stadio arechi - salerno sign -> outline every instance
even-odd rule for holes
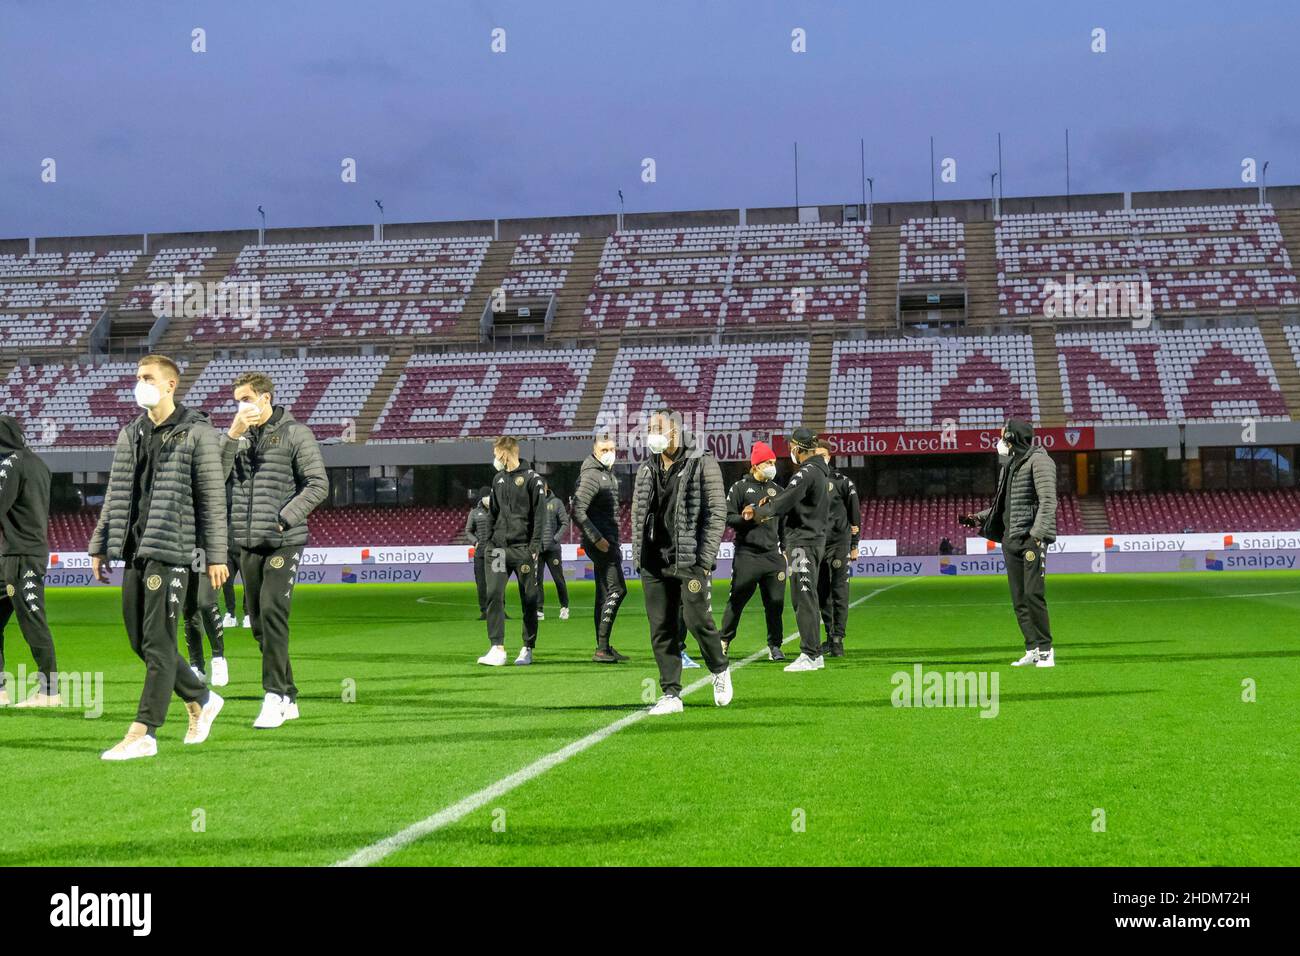
[[[932,430],[848,432],[831,432],[823,435],[833,446],[837,455],[900,455],[990,453],[995,451],[1001,428]],[[1035,430],[1035,442],[1050,452],[1086,451],[1094,448],[1095,435],[1093,427],[1044,427]],[[773,435],[772,447],[779,457],[789,454],[788,435]]]

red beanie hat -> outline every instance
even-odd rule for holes
[[[767,461],[776,459],[777,457],[769,445],[761,441],[756,441],[753,446],[751,453],[751,467],[756,467],[760,464]]]

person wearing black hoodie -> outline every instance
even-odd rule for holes
[[[746,520],[767,521],[784,516],[784,548],[790,563],[789,583],[800,639],[801,654],[783,669],[788,672],[805,672],[824,669],[821,636],[822,621],[818,593],[818,573],[825,551],[829,511],[830,473],[828,462],[817,452],[817,434],[808,428],[794,429],[791,439],[791,459],[798,467],[785,489],[776,495],[744,508],[742,514]]]
[[[1055,667],[1054,649],[1045,594],[1045,551],[1056,538],[1057,474],[1055,463],[1042,447],[1033,443],[1033,427],[1027,422],[1011,418],[1004,427],[998,445],[1001,469],[994,502],[989,509],[960,517],[960,524],[977,529],[984,538],[1001,543],[1015,614],[1025,641],[1025,654],[1013,666]]]
[[[507,661],[505,646],[505,590],[511,574],[517,578],[523,613],[523,645],[514,663],[523,666],[531,665],[538,634],[538,592],[540,588],[537,564],[542,548],[544,481],[533,469],[521,462],[518,440],[503,436],[493,443],[494,466],[497,472],[493,480],[489,508],[489,551],[486,557],[487,598],[487,628],[490,644],[488,652],[477,660],[485,666],[503,666]]]
[[[0,549],[0,707],[12,703],[9,692],[5,685],[4,630],[11,616],[16,618],[38,668],[38,681],[35,693],[17,702],[18,707],[59,706],[55,648],[45,616],[44,580],[49,556],[47,531],[50,491],[50,472],[40,457],[27,447],[19,423],[12,417],[0,414],[0,530],[4,534]]]

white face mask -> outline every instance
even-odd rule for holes
[[[158,405],[161,400],[161,393],[157,386],[144,381],[137,381],[134,391],[135,400],[138,406],[145,409],[152,409]]]
[[[774,462],[769,461],[760,466],[759,473],[762,480],[766,481],[770,481],[774,479],[776,475],[776,466]]]
[[[1007,443],[1005,439],[999,439],[997,446],[998,455],[1002,457],[1009,457],[1012,451],[1011,446]]]
[[[647,435],[646,440],[646,445],[649,451],[654,454],[661,454],[668,448],[669,442],[669,436],[659,433],[652,433]]]
[[[790,458],[793,464],[799,467],[800,462],[797,456],[797,451],[792,447],[790,454]]]
[[[499,472],[505,470],[506,464],[500,457],[494,456],[493,463],[495,470]]]
[[[598,461],[606,468],[612,468],[616,457],[615,452],[611,450],[598,456]]]
[[[240,401],[238,405],[238,413],[242,414],[248,411],[257,412],[260,416],[261,408],[255,403]]]
[[[490,498],[485,496],[480,499],[482,506],[486,507],[490,504]]]

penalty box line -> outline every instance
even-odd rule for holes
[[[529,782],[632,725],[649,716],[649,707],[636,711],[543,757],[486,787],[382,840],[361,849],[331,865],[337,867],[361,867],[373,865],[424,837],[459,821],[468,815]],[[848,607],[853,608],[878,595],[914,579],[905,580],[873,591],[851,602]],[[738,670],[767,656],[766,649],[756,652],[733,664],[731,669]],[[711,685],[711,675],[695,681],[683,688],[682,697]],[[785,638],[784,644],[799,638],[796,631]]]

